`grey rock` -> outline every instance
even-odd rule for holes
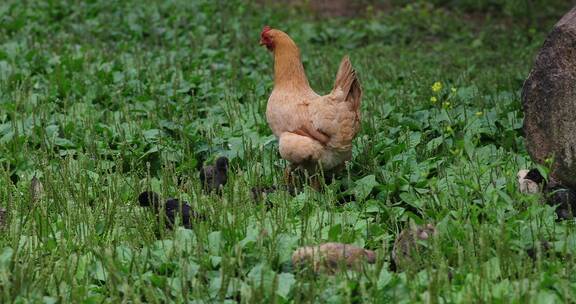
[[[524,130],[528,152],[534,161],[544,165],[546,158],[554,157],[554,161],[551,176],[561,184],[576,189],[576,6],[556,24],[544,43],[535,61],[533,69],[524,84],[522,92],[522,99],[524,114]]]

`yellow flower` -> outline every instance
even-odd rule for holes
[[[446,101],[444,102],[443,103],[443,107],[446,108],[450,107],[451,103],[447,101]]]
[[[433,96],[430,98],[430,102],[433,104],[435,104],[437,102],[437,98]]]
[[[478,116],[479,117],[483,115],[484,113],[481,111],[479,111],[475,113],[477,117]]]
[[[457,90],[455,87],[452,87],[451,90],[454,94]]]
[[[432,88],[432,91],[436,93],[440,91],[442,88],[442,83],[438,81],[434,83],[431,88]]]
[[[446,132],[452,133],[453,132],[453,128],[452,130],[451,126],[448,126],[445,128]]]

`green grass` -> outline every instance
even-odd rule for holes
[[[7,0],[0,5],[0,206],[9,209],[9,223],[0,234],[0,302],[36,303],[203,302],[285,303],[290,302],[465,302],[511,303],[570,301],[576,296],[573,253],[576,240],[573,221],[555,222],[554,207],[538,204],[538,198],[519,194],[516,184],[516,171],[533,166],[524,148],[520,91],[540,44],[563,10],[528,30],[524,22],[491,13],[485,19],[424,4],[410,5],[360,19],[317,19],[303,11],[230,1],[28,1]],[[287,31],[300,46],[311,85],[320,92],[330,91],[341,56],[349,54],[361,77],[364,90],[362,131],[355,142],[353,161],[339,179],[319,192],[307,189],[294,197],[282,192],[271,195],[272,209],[250,199],[251,186],[280,184],[285,163],[278,157],[277,144],[264,118],[265,104],[272,87],[272,56],[257,44],[260,31],[265,23]],[[295,272],[290,265],[291,252],[298,247],[327,241],[351,243],[378,251],[377,263],[360,272],[312,276]],[[395,237],[411,221],[436,223],[440,235],[432,245],[423,269],[389,272],[389,253]],[[194,230],[159,230],[150,211],[139,207],[135,197],[147,188],[188,201],[208,218],[197,223]],[[221,155],[231,157],[232,175],[222,198],[201,194],[197,168]],[[541,239],[552,242],[555,254],[532,261],[525,252]],[[32,205],[27,189],[34,174],[42,179],[47,196]],[[355,194],[356,201],[342,205],[337,202],[343,191]],[[435,94],[430,87],[439,80],[443,89]]]

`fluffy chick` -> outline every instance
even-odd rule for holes
[[[294,251],[292,258],[292,262],[294,266],[304,266],[312,263],[314,272],[325,272],[331,274],[343,268],[347,269],[360,270],[363,262],[367,262],[371,264],[375,263],[376,255],[374,251],[364,249],[353,245],[331,242],[322,244],[318,246],[311,246],[301,247]]]
[[[170,198],[162,205],[160,197],[157,193],[150,191],[146,191],[139,194],[138,201],[142,207],[152,207],[152,208],[158,217],[163,212],[165,216],[165,221],[167,228],[172,229],[176,223],[176,219],[180,214],[182,225],[188,229],[192,229],[192,222],[194,218],[200,218],[199,214],[193,211],[187,202],[180,202],[180,200],[174,198]]]
[[[556,206],[556,212],[558,220],[562,220],[574,218],[576,215],[576,191],[572,189],[564,187],[556,182],[554,181],[547,182],[537,169],[525,170],[519,170],[518,175],[519,188],[522,193],[533,194],[543,191],[545,195],[546,203],[552,206]]]
[[[538,256],[548,256],[553,248],[552,244],[547,241],[540,241],[532,247],[526,250],[527,255],[534,261],[537,260]]]
[[[544,181],[544,179],[537,169],[533,169],[529,170],[523,169],[518,172],[517,175],[518,183],[520,192],[528,194],[532,194],[537,193],[541,191],[541,186]]]
[[[428,240],[437,234],[435,226],[431,224],[426,224],[428,225],[412,227],[405,229],[398,235],[394,243],[393,249],[391,253],[391,267],[393,271],[402,269],[415,262],[416,257],[424,248],[419,242]]]
[[[38,201],[43,197],[44,193],[44,189],[42,184],[40,180],[35,176],[31,179],[30,188],[30,199],[32,203],[34,203]]]
[[[256,201],[256,202],[261,200],[266,199],[267,196],[275,192],[280,191],[285,191],[289,194],[293,196],[296,192],[296,188],[294,186],[290,185],[283,185],[277,186],[274,185],[270,186],[260,186],[252,187],[251,190],[251,196],[252,200]]]
[[[558,186],[556,187],[552,187],[547,190],[547,204],[557,207],[555,211],[559,220],[564,220],[574,218],[576,215],[576,191]]]
[[[229,160],[225,157],[220,157],[216,160],[215,165],[211,165],[203,167],[200,173],[200,178],[204,191],[209,192],[215,191],[213,190],[221,191],[221,189],[227,182],[227,175]]]

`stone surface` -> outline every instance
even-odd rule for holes
[[[533,69],[524,84],[522,94],[522,100],[524,112],[524,129],[528,152],[534,161],[543,164],[548,157],[555,157],[551,176],[561,184],[576,189],[576,6],[556,24],[544,43],[535,61]]]

